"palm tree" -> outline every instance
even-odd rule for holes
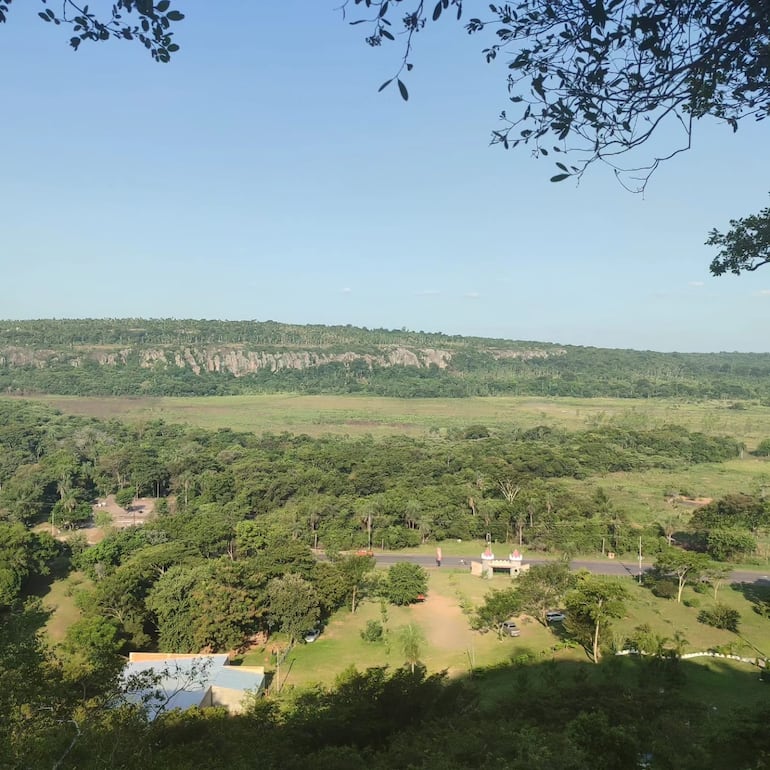
[[[672,652],[676,658],[680,658],[689,643],[680,630],[676,630],[672,639],[673,645]]]
[[[57,484],[57,491],[60,497],[61,508],[65,513],[64,520],[61,524],[66,527],[68,523],[71,523],[71,514],[77,506],[77,496],[75,491],[72,486],[72,481],[71,477],[68,473],[62,475]],[[52,510],[51,521],[52,535],[54,531],[54,514]]]
[[[413,623],[411,623],[399,629],[397,636],[399,645],[406,659],[406,663],[410,665],[411,672],[414,673],[415,668],[418,663],[426,640],[421,627]]]

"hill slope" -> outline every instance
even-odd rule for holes
[[[603,349],[532,342],[345,326],[295,325],[267,322],[154,319],[82,319],[78,320],[0,321],[0,390],[13,393],[52,393],[82,395],[209,395],[288,391],[311,393],[362,393],[406,397],[492,395],[534,395],[642,397],[770,398],[770,354],[689,354]]]

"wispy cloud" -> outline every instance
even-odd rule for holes
[[[702,281],[690,281],[688,284],[690,287],[699,288],[704,286],[706,284]]]
[[[756,296],[770,296],[770,289],[763,289],[756,292]]]
[[[480,293],[475,291],[471,291],[464,294],[464,297],[470,299],[479,299],[481,295],[480,294]]]
[[[348,294],[352,293],[352,289],[349,287],[345,287],[340,290],[340,293],[344,294]]]

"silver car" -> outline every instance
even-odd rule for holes
[[[503,634],[508,636],[515,637],[520,636],[520,630],[514,621],[507,621],[502,624],[502,630]]]

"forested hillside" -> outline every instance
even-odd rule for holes
[[[236,322],[160,319],[0,321],[0,390],[18,394],[47,393],[78,395],[207,395],[279,392],[322,393],[358,393],[403,397],[451,397],[499,395],[726,398],[770,400],[770,354],[721,353],[695,354],[605,349],[405,331],[282,324],[274,322]]]

